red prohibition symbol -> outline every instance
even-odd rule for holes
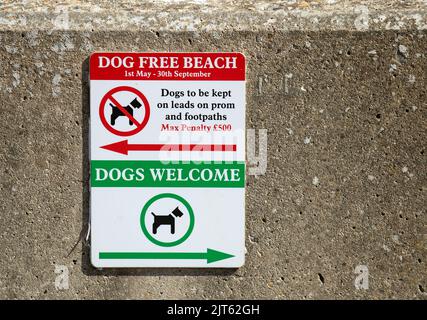
[[[123,136],[130,136],[139,133],[146,125],[149,119],[150,113],[150,109],[148,101],[144,95],[139,91],[133,87],[125,86],[119,86],[108,91],[101,100],[99,108],[99,112],[100,120],[107,130],[116,135]],[[133,115],[126,109],[130,107],[124,107],[114,98],[114,94],[123,91],[127,91],[132,93],[136,95],[142,102],[144,107],[145,113],[144,117],[142,122],[138,122],[133,116]],[[135,129],[128,131],[121,131],[114,128],[107,120],[105,116],[105,107],[107,103],[109,99],[117,108],[122,113],[120,114],[126,116],[129,120],[129,124],[133,123],[136,127]]]

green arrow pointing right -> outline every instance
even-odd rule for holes
[[[192,259],[196,260],[201,259],[205,259],[208,264],[218,261],[224,260],[235,256],[233,255],[208,248],[206,252],[99,252],[99,259],[151,259]]]
[[[227,259],[235,256],[230,254],[229,254],[211,249],[208,248],[206,254],[206,259],[208,264],[214,262]]]

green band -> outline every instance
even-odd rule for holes
[[[245,166],[244,162],[201,163],[189,162],[168,163],[166,164],[160,161],[139,161],[91,160],[91,187],[187,187],[200,188],[204,187],[209,188],[243,188],[245,185]]]

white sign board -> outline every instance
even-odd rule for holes
[[[245,57],[239,53],[93,53],[90,58],[90,94],[91,224],[91,262],[96,267],[210,267],[233,268],[242,266],[244,262],[245,200]]]

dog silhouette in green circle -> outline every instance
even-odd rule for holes
[[[175,219],[183,216],[183,212],[178,208],[180,207],[176,207],[172,212],[171,214],[167,215],[156,215],[155,213],[151,212],[154,218],[154,221],[152,227],[152,232],[153,234],[157,234],[157,232],[158,228],[162,225],[169,225],[170,227],[170,232],[171,234],[175,234]]]

